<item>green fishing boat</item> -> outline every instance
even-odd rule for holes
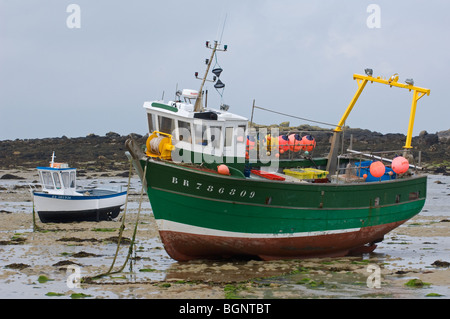
[[[207,78],[213,60],[218,51],[226,51],[227,47],[216,42],[205,44],[212,52],[199,91],[183,90],[177,93],[175,102],[156,101],[144,103],[149,127],[149,135],[145,148],[130,139],[126,143],[129,154],[145,186],[164,247],[171,257],[179,261],[208,258],[227,258],[237,256],[252,256],[266,260],[349,255],[373,251],[386,234],[420,212],[426,200],[426,175],[421,175],[418,166],[411,164],[411,137],[417,100],[431,91],[408,84],[398,83],[398,76],[387,80],[372,76],[371,70],[366,70],[366,76],[354,74],[358,84],[358,89],[340,122],[333,130],[333,141],[327,157],[311,157],[316,142],[310,133],[295,132],[280,135],[276,130],[255,130],[249,127],[247,118],[229,112],[227,105],[222,105],[217,109],[205,108],[203,86]],[[338,155],[343,124],[367,82],[375,82],[408,89],[414,92],[408,136],[401,156],[384,157],[358,152],[356,157],[344,157]],[[225,86],[220,79],[222,68],[216,66],[212,69],[214,86],[218,91]],[[371,162],[365,169],[361,159],[367,154]],[[371,182],[367,175],[375,178]],[[387,174],[386,167],[392,170]]]

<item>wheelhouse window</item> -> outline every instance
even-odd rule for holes
[[[159,121],[159,131],[165,133],[169,134],[173,134],[174,128],[174,120],[163,116],[160,116],[158,117]]]
[[[225,130],[225,147],[229,147],[232,146],[233,136],[233,127],[226,127]]]
[[[217,126],[212,126],[210,127],[211,143],[212,147],[216,148],[220,148],[221,146],[221,127]]]
[[[239,125],[237,129],[237,135],[236,133],[237,139],[237,143],[246,143],[245,128],[245,126],[243,125]]]
[[[184,141],[190,143],[192,143],[191,126],[192,125],[188,122],[183,121],[179,120],[178,123],[178,140],[180,141]]]
[[[208,145],[208,141],[206,131],[206,125],[196,123],[195,125],[194,123],[195,142],[197,144],[205,146]]]
[[[155,120],[153,115],[151,113],[147,113],[148,121],[149,132],[152,132],[156,130],[155,124]]]

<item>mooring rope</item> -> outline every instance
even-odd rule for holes
[[[123,231],[125,228],[125,220],[127,208],[128,200],[128,196],[130,185],[131,176],[132,168],[132,159],[130,159],[130,167],[128,183],[126,200],[123,217],[122,218],[122,224],[120,228],[117,246],[115,255],[112,263],[108,271],[104,273],[95,276],[89,277],[83,277],[84,281],[90,280],[94,280],[108,275],[122,272],[128,262],[133,250],[134,241],[135,241],[140,214],[142,202],[143,193],[145,185],[145,181],[147,168],[147,165],[145,166],[142,181],[142,185],[140,197],[138,213],[134,229],[127,256],[125,261],[123,265],[117,271],[112,271],[120,248]]]
[[[105,275],[109,274],[112,270],[116,260],[120,246],[124,229],[125,229],[125,222],[127,209],[128,203],[129,189],[130,189],[132,170],[132,159],[130,159],[129,171],[127,189],[126,199],[125,203],[124,212],[122,218],[122,223],[120,227],[118,239],[118,243],[113,261],[109,269]]]
[[[35,210],[34,201],[34,194],[32,194],[32,211],[33,217],[32,215],[33,223],[33,232],[37,231],[39,232],[44,230],[36,224]]]
[[[147,167],[147,163],[146,162],[142,179],[142,184],[140,197],[139,204],[138,212],[134,229],[131,242],[129,248],[128,253],[126,259],[124,263],[120,269],[113,273],[118,273],[122,272],[128,262],[129,259],[132,253],[137,231],[138,225],[141,209],[143,194],[144,188],[146,183],[145,183]]]

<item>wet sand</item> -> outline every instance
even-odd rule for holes
[[[129,261],[122,272],[112,274],[93,280],[88,278],[107,272],[113,261],[117,246],[117,238],[124,213],[115,221],[85,222],[62,224],[42,224],[36,214],[37,231],[33,226],[32,203],[28,185],[38,178],[34,170],[0,170],[0,177],[6,174],[21,176],[23,180],[0,180],[0,298],[127,298],[202,299],[247,298],[267,299],[286,298],[450,298],[450,292],[450,247],[449,243],[450,225],[450,178],[443,176],[430,176],[427,204],[422,213],[387,235],[374,253],[353,257],[281,261],[237,260],[176,262],[167,255],[159,238],[148,200],[144,193],[135,242]],[[132,179],[125,219],[124,242],[120,247],[114,269],[119,269],[123,264],[129,251],[128,241],[132,236],[138,214],[141,186],[135,175]],[[128,178],[116,176],[118,172],[89,173],[79,179],[84,186],[95,186],[102,185],[127,187]],[[409,287],[404,284],[412,279],[419,279],[426,284],[421,287]],[[380,288],[376,288],[376,281],[370,280],[374,276],[373,269],[380,269]],[[74,286],[73,278],[84,277],[80,287]]]

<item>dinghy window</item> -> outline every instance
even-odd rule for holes
[[[49,189],[53,189],[54,187],[54,186],[51,174],[52,173],[44,171],[42,172],[41,173],[42,179],[41,179],[44,186],[44,188]]]
[[[70,188],[75,188],[76,175],[75,171],[71,171],[70,174]]]
[[[69,172],[62,172],[61,175],[62,180],[64,188],[69,188],[70,182],[70,176]]]
[[[61,183],[59,178],[59,174],[57,172],[53,172],[53,178],[55,183],[56,189],[61,189]]]
[[[64,188],[74,188],[75,186],[75,172],[71,171],[73,172],[66,171],[68,172],[61,172],[61,177],[63,184]]]
[[[174,126],[174,120],[166,117],[160,116],[159,117],[159,131],[164,133],[171,134],[172,134],[175,127]]]

